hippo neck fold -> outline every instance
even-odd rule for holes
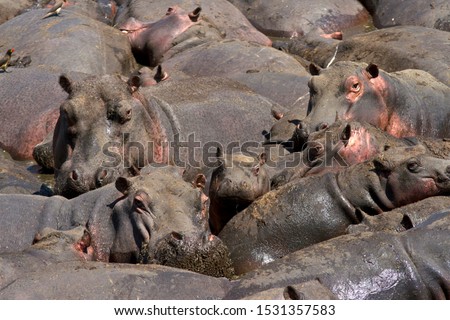
[[[169,159],[169,147],[167,135],[166,131],[162,124],[160,117],[158,113],[149,103],[142,93],[137,91],[133,93],[133,97],[139,100],[143,105],[152,121],[148,128],[153,138],[154,145],[153,154],[153,162],[160,163],[168,163]]]
[[[342,198],[351,205],[345,208],[347,213],[355,220],[359,222],[359,220],[356,215],[355,209],[360,209],[371,215],[376,215],[395,208],[394,204],[389,199],[386,194],[386,190],[385,181],[372,169],[368,167],[368,162],[359,165],[355,165],[343,171],[338,172],[336,178],[337,189],[342,193]]]

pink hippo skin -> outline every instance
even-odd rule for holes
[[[359,63],[345,61],[337,63],[326,69],[321,69],[314,65],[310,65],[310,72],[312,76],[309,83],[310,91],[310,98],[307,115],[301,127],[314,131],[326,127],[338,119],[362,121],[372,124],[397,137],[420,136],[443,138],[450,136],[450,130],[448,126],[450,118],[450,88],[439,81],[427,72],[412,69],[391,73],[385,72],[373,64]]]
[[[191,12],[187,13],[177,6],[168,7],[165,17],[155,22],[143,22],[139,21],[134,18],[130,18],[118,27],[122,32],[127,34],[132,47],[133,53],[139,63],[152,67],[157,66],[162,60],[163,56],[173,45],[173,40],[187,30],[187,29],[198,22],[201,9],[199,6]]]

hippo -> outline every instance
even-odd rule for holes
[[[450,108],[448,104],[450,100],[450,88],[426,72],[412,69],[391,73],[385,72],[373,64],[358,63],[347,61],[340,61],[326,69],[322,69],[312,64],[309,69],[312,75],[309,83],[310,91],[310,97],[307,115],[303,120],[304,124],[299,124],[300,128],[307,127],[311,131],[326,127],[338,119],[362,121],[372,124],[397,137],[420,136],[443,138],[450,136],[450,131],[448,124],[450,117]]]
[[[162,19],[152,23],[139,21],[132,17],[117,27],[118,29],[127,35],[131,45],[133,53],[138,63],[151,67],[154,67],[161,63],[164,55],[174,44],[174,40],[189,28],[198,22],[200,17],[201,7],[198,7],[189,13],[185,12],[179,7],[169,7],[165,15]]]
[[[289,253],[319,242],[344,234],[348,226],[360,222],[360,216],[355,213],[359,209],[370,215],[380,214],[401,206],[433,196],[450,194],[450,160],[440,159],[424,154],[425,150],[422,146],[401,148],[392,148],[365,162],[351,166],[344,170],[309,177],[293,181],[265,194],[229,221],[218,235],[227,246],[229,247],[236,273],[241,274],[281,257]]]
[[[256,27],[265,34],[273,37],[292,38],[298,38],[308,33],[314,28],[318,28],[324,33],[331,33],[337,31],[342,31],[363,32],[365,25],[371,24],[371,17],[365,8],[356,0],[347,0],[343,1],[329,0],[321,0],[312,2],[307,0],[289,0],[281,2],[274,2],[269,5],[261,1],[231,0],[230,2],[237,6]]]
[[[295,132],[291,141],[283,142],[282,145],[292,145],[295,151],[303,150],[298,156],[300,161],[294,161],[293,156],[299,152],[293,153],[277,161],[285,164],[284,168],[278,164],[279,170],[271,175],[271,188],[276,188],[290,181],[307,176],[320,174],[327,172],[340,170],[352,165],[368,160],[380,153],[394,147],[404,147],[408,146],[421,145],[426,148],[428,153],[433,156],[444,159],[450,157],[450,142],[443,139],[437,139],[421,137],[417,137],[397,138],[382,130],[370,124],[353,121],[338,120],[328,127],[310,134],[307,141],[301,148],[297,146],[295,139]]]
[[[449,263],[450,259],[448,247],[450,243],[450,211],[437,212],[424,222],[416,227],[403,232],[367,232],[345,235],[319,243],[292,253],[281,259],[270,263],[241,277],[223,299],[241,299],[261,294],[275,288],[285,288],[289,291],[299,287],[305,290],[316,290],[323,293],[322,298],[315,295],[314,299],[328,299],[334,295],[338,299],[348,300],[447,299],[450,288],[448,278],[450,267]],[[316,286],[306,285],[310,281],[315,282]]]
[[[0,108],[0,123],[3,129],[0,133],[0,147],[8,151],[15,160],[32,160],[34,146],[42,141],[48,133],[53,131],[59,114],[59,105],[67,96],[66,92],[62,91],[58,85],[58,79],[61,73],[68,75],[74,80],[81,80],[92,74],[112,74],[117,73],[127,75],[137,67],[128,42],[119,31],[109,26],[73,11],[64,11],[64,17],[53,19],[42,19],[43,10],[30,10],[0,25],[0,31],[2,35],[2,46],[14,46],[16,55],[21,62],[26,57],[30,57],[31,61],[26,68],[19,68],[20,64],[10,68],[8,73],[2,73],[0,80],[0,94],[3,98]]]
[[[196,7],[202,7],[201,20],[211,25],[215,26],[221,38],[230,39],[235,39],[244,41],[253,42],[266,46],[271,46],[271,40],[265,35],[257,30],[239,10],[226,0],[172,0],[170,4],[172,8],[182,8],[186,11]],[[131,17],[141,21],[158,21],[167,11],[168,2],[165,0],[131,0],[119,8],[114,23],[119,26]],[[211,31],[211,27],[207,29],[199,29],[194,38],[203,38],[202,33]],[[195,28],[190,27],[188,31]]]
[[[129,178],[121,177],[117,178],[115,185],[111,184],[69,200],[60,196],[46,197],[30,195],[0,195],[2,209],[0,214],[2,241],[0,245],[0,253],[13,253],[22,251],[30,247],[37,234],[44,228],[53,228],[59,230],[66,230],[78,226],[86,227],[90,235],[90,246],[86,249],[95,261],[133,263],[156,263],[175,267],[179,266],[197,272],[217,276],[230,276],[232,272],[227,250],[219,239],[211,234],[208,225],[206,198],[203,192],[205,177],[199,175],[195,185],[182,180],[177,167],[146,167],[140,176]]]
[[[1,24],[14,17],[18,15],[24,10],[29,8],[32,6],[33,2],[32,0],[5,0],[0,3],[0,24]]]
[[[263,152],[257,157],[248,156],[241,153],[223,154],[219,148],[217,155],[219,164],[212,174],[209,190],[210,203],[209,212],[209,220],[211,232],[216,235],[220,232],[225,224],[235,215],[246,208],[254,201],[270,190],[270,179],[265,167],[265,160],[266,156]]]
[[[0,254],[0,266],[2,273],[0,280],[0,299],[9,299],[129,299],[221,299],[231,286],[227,278],[218,278],[171,267],[159,265],[138,265],[90,261],[89,254],[85,252],[90,243],[89,233],[84,227],[80,226],[72,229],[62,231],[49,228],[44,228],[31,246],[22,252],[5,254]]]
[[[234,81],[215,77],[164,81],[155,86],[140,88],[139,78],[126,83],[118,76],[93,77],[76,83],[63,75],[59,78],[61,86],[69,93],[69,97],[62,105],[53,138],[53,151],[55,170],[55,193],[68,197],[73,197],[112,182],[120,175],[131,176],[136,175],[137,171],[148,163],[173,164],[184,168],[187,163],[198,167],[208,155],[208,147],[226,146],[235,147],[244,142],[258,144],[261,136],[260,126],[272,124],[271,119],[264,117],[276,103],[254,93],[247,88]]]
[[[398,25],[412,25],[438,29],[444,31],[450,31],[450,8],[447,0],[437,0],[430,3],[415,0],[407,3],[400,3],[394,0],[362,0],[360,1],[373,16],[374,23],[377,28],[386,28]]]

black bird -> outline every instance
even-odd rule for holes
[[[59,15],[60,11],[61,11],[63,6],[67,1],[68,0],[64,0],[60,1],[57,1],[55,4],[47,13],[42,19],[44,19],[48,17],[53,16]]]
[[[10,62],[12,54],[15,51],[13,47],[12,49],[9,49],[4,56],[0,61],[0,69],[3,69],[4,72],[6,72],[6,70]]]

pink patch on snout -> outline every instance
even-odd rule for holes
[[[430,197],[435,196],[439,194],[439,190],[433,178],[422,178],[420,182],[413,185],[404,186],[400,186],[401,190],[397,190],[398,193],[403,193],[403,196],[396,196],[396,205],[400,206],[416,202],[424,199]]]

